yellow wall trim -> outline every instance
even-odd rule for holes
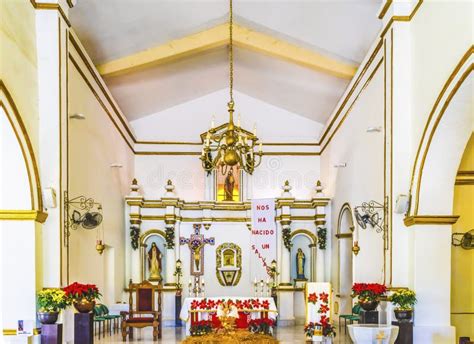
[[[35,221],[40,223],[44,223],[48,217],[48,213],[46,212],[34,210],[0,210],[0,220],[28,221],[29,220]]]
[[[457,177],[456,178],[455,185],[474,185],[474,171],[458,171]]]
[[[452,225],[457,222],[460,216],[454,215],[419,215],[415,216],[409,216],[404,218],[404,223],[406,226],[421,225]]]
[[[57,10],[68,26],[69,27],[71,27],[71,22],[70,22],[68,17],[60,5],[61,4],[55,3],[38,3],[34,0],[30,0],[31,3],[36,10]]]
[[[383,19],[383,18],[392,4],[393,2],[393,0],[386,0],[383,7],[378,16],[379,19]]]
[[[97,68],[102,76],[111,76],[138,70],[147,67],[171,62],[184,57],[227,45],[228,41],[228,24],[226,23],[204,31],[171,41],[165,44],[98,65]],[[354,76],[357,66],[328,57],[314,51],[300,47],[264,33],[258,32],[234,23],[233,39],[236,46],[248,49],[279,58],[312,69],[324,72],[337,77],[350,79]]]

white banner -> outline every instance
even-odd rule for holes
[[[250,269],[251,282],[265,280],[266,281],[270,277],[268,273],[272,260],[277,260],[277,242],[275,216],[275,199],[254,199],[251,204],[252,216],[251,246]]]

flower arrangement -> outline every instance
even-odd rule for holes
[[[68,286],[63,289],[65,293],[66,297],[70,302],[74,302],[79,301],[85,299],[90,302],[94,301],[102,296],[101,295],[97,287],[93,284],[83,284],[75,282]]]
[[[216,310],[221,304],[225,304],[229,307],[234,306],[236,307],[238,311],[259,310],[268,310],[270,305],[268,300],[261,301],[257,299],[235,300],[237,301],[229,300],[216,300],[204,298],[200,300],[193,300],[191,303],[191,310],[199,310],[197,309],[206,310]]]
[[[398,306],[395,308],[398,310],[412,310],[414,305],[417,301],[415,292],[411,290],[407,289],[409,290],[397,290],[389,297],[389,301]]]
[[[212,330],[212,322],[207,320],[202,320],[194,323],[190,328],[190,332],[191,336],[201,336],[210,333]]]
[[[320,227],[317,232],[318,241],[318,245],[319,249],[323,250],[326,249],[327,245],[327,229],[323,227]]]
[[[257,333],[267,335],[272,335],[273,329],[274,325],[275,327],[275,323],[272,319],[266,318],[261,318],[257,319],[252,319],[249,323],[249,328],[248,326],[249,331],[253,333]]]
[[[376,283],[355,283],[352,288],[352,298],[357,297],[360,304],[361,303],[368,303],[378,301],[381,296],[385,295],[387,290],[385,285]]]
[[[66,294],[63,290],[59,289],[46,289],[38,292],[37,299],[38,300],[39,312],[43,313],[47,313],[60,312],[61,310],[66,308],[69,304],[67,299]]]

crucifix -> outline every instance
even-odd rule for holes
[[[194,232],[189,238],[180,237],[180,245],[187,244],[191,252],[190,256],[191,258],[191,265],[190,274],[193,276],[200,276],[204,275],[204,254],[203,250],[205,244],[215,245],[215,237],[208,238],[204,238],[204,234],[200,234],[201,224],[193,224]]]

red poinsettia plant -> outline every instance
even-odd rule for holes
[[[318,298],[316,294],[317,293],[310,293],[308,296],[308,302],[314,304],[316,304],[318,300]]]
[[[274,328],[275,324],[274,320],[267,318],[260,318],[258,319],[254,319],[250,320],[248,328],[250,332],[255,333],[259,333],[269,335],[271,335],[273,331],[273,326]]]
[[[78,301],[85,299],[90,302],[100,298],[101,296],[100,292],[96,285],[92,284],[83,284],[75,282],[62,289],[67,297],[71,302]]]
[[[377,283],[354,283],[352,290],[352,297],[357,297],[360,304],[361,303],[367,303],[375,301],[378,301],[380,297],[385,295],[387,290],[385,285]]]

